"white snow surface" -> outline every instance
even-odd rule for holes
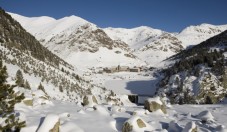
[[[104,31],[114,40],[120,40],[126,43],[127,45],[128,43],[130,47],[134,49],[138,49],[148,44],[149,42],[150,41],[145,41],[148,37],[153,38],[157,36],[159,36],[165,31],[162,31],[158,29],[154,29],[150,27],[144,26],[140,26],[142,27],[131,28],[133,29],[117,28],[105,28]]]
[[[67,132],[77,131],[81,132],[86,131],[100,132],[104,131],[113,132],[118,131],[122,131],[123,123],[127,120],[134,125],[136,119],[140,118],[145,122],[148,127],[144,128],[140,128],[134,127],[135,131],[153,130],[154,131],[179,130],[185,129],[189,130],[194,127],[185,126],[189,123],[189,124],[193,121],[200,131],[201,130],[211,132],[215,130],[226,130],[224,126],[227,126],[226,117],[227,119],[225,112],[227,109],[226,105],[173,105],[173,107],[167,109],[167,114],[158,114],[154,112],[145,112],[142,106],[120,106],[126,110],[124,111],[113,111],[110,109],[115,109],[117,106],[106,105],[102,105],[96,106],[96,110],[87,109],[78,105],[73,102],[55,101],[51,100],[54,105],[46,105],[34,108],[26,106],[22,104],[16,105],[16,111],[23,113],[26,117],[26,127],[21,130],[23,132],[35,132],[38,128],[41,120],[45,117],[50,114],[55,115],[54,118],[49,118],[53,122],[57,121],[58,117],[60,121],[60,130]],[[199,121],[201,120],[195,117],[204,110],[209,110],[215,118],[215,122],[203,124]],[[57,116],[65,113],[67,113],[71,116]],[[140,115],[131,115],[135,111]],[[80,111],[83,110],[83,113],[76,111]],[[171,123],[174,119],[176,121]],[[195,126],[194,125],[189,126]]]
[[[37,132],[49,132],[53,127],[54,129],[55,124],[59,121],[59,116],[54,114],[48,114],[45,118],[38,130]]]

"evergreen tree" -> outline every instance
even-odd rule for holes
[[[22,72],[19,70],[16,72],[16,84],[20,87],[24,87],[24,81]]]
[[[25,121],[21,122],[20,122],[18,117],[15,116],[14,108],[15,104],[20,102],[24,99],[24,95],[23,94],[17,95],[19,94],[15,94],[13,88],[16,86],[12,86],[8,84],[6,84],[7,72],[6,66],[4,66],[3,67],[2,62],[0,59],[0,119],[1,117],[4,121],[4,123],[2,124],[0,124],[0,131],[3,132],[20,131],[21,128],[25,126]]]
[[[63,92],[63,88],[61,84],[59,87],[59,91],[62,92]]]
[[[42,84],[40,83],[38,87],[38,90],[42,90],[45,94],[47,94]]]
[[[213,102],[210,96],[206,96],[205,100],[205,104],[213,104]]]
[[[31,90],[29,89],[31,89],[30,85],[26,79],[24,86],[24,88]]]

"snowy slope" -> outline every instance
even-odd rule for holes
[[[150,40],[154,39],[164,33],[164,31],[159,30],[144,26],[140,26],[142,27],[131,28],[133,29],[117,28],[105,28],[104,31],[114,40],[120,40],[128,44],[131,48],[136,49],[138,49],[150,43]]]
[[[139,27],[130,29],[118,28],[107,28],[103,30],[114,40],[119,40],[123,41],[128,44],[131,48],[135,50],[135,54],[141,59],[145,61],[152,66],[156,66],[158,63],[172,55],[176,54],[177,53],[183,49],[182,42],[177,39],[174,34],[144,26]]]
[[[43,39],[47,41],[48,41],[54,36],[62,32],[67,29],[72,28],[73,25],[74,27],[75,28],[79,28],[77,27],[90,23],[85,20],[79,17],[75,16],[72,15],[72,16],[65,17],[58,20],[55,19],[50,17],[45,16],[37,17],[27,17],[12,13],[9,13],[12,17],[20,23],[27,31],[35,36],[38,40]],[[95,25],[91,25],[94,26],[95,28]]]
[[[80,69],[99,66],[116,66],[121,64],[128,65],[135,64],[133,65],[146,64],[137,58],[131,51],[127,44],[121,41],[117,41],[110,39],[103,30],[99,28],[95,25],[83,19],[76,16],[65,17],[61,19],[56,20],[48,17],[40,17],[30,18],[11,13],[10,13],[13,18],[20,22],[25,29],[32,34],[46,47],[64,60]]]
[[[43,92],[53,99],[60,100],[68,101],[72,101],[80,103],[84,95],[91,94],[95,95],[100,95],[98,99],[100,103],[110,94],[110,91],[106,90],[102,87],[96,85],[92,85],[89,78],[89,81],[79,75],[78,70],[73,68],[72,66],[49,51],[44,47],[30,34],[24,29],[21,26],[18,22],[12,19],[10,15],[4,12],[4,10],[0,10],[0,15],[1,19],[0,24],[0,32],[1,30],[0,39],[0,54],[1,58],[6,66],[7,66],[9,78],[8,78],[10,83],[13,84],[15,83],[15,75],[18,69],[22,72],[25,80],[27,80],[31,87],[31,92],[35,92],[37,90],[37,86],[42,83],[44,87]]]
[[[104,30],[111,38],[115,40],[119,40],[123,41],[128,44],[131,48],[135,50],[135,54],[141,59],[145,61],[151,65],[152,66],[156,66],[160,62],[165,59],[175,54],[188,47],[189,46],[198,44],[208,39],[209,38],[214,36],[222,32],[227,29],[227,25],[223,25],[217,26],[209,24],[200,24],[202,25],[194,26],[190,26],[186,28],[179,33],[170,33],[156,29],[144,26],[130,29],[120,28],[105,28]]]
[[[207,24],[203,24],[195,26],[190,26],[186,28],[179,33],[171,33],[145,26],[138,27],[130,29],[120,28],[108,28],[102,29],[96,26],[96,25],[76,16],[65,17],[57,20],[46,16],[40,17],[26,17],[11,13],[10,13],[13,18],[20,22],[23,27],[37,38],[47,48],[68,62],[72,64],[76,63],[78,68],[78,61],[81,61],[80,57],[85,55],[88,61],[79,62],[82,65],[86,64],[88,67],[99,66],[100,64],[109,66],[110,64],[108,60],[114,60],[110,65],[115,66],[124,63],[128,65],[135,63],[135,65],[139,64],[143,61],[155,67],[163,60],[181,51],[191,45],[197,44],[213,36],[218,34],[227,29],[227,25],[222,25],[218,26]],[[125,54],[130,54],[134,57],[130,58],[125,56]],[[102,53],[103,49],[99,50],[102,47],[108,48]],[[119,55],[115,52],[121,53]]]

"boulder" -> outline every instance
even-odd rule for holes
[[[162,112],[166,114],[167,113],[165,104],[161,101],[160,97],[156,97],[152,98],[148,98],[147,101],[146,99],[144,105],[145,109],[146,109],[151,112],[153,112],[159,110],[159,109],[163,111]]]
[[[85,97],[84,95],[83,101],[83,105],[86,106],[93,107],[93,106],[98,104],[98,102],[95,96],[93,95],[86,95]]]
[[[52,114],[48,114],[45,118],[44,120],[38,129],[37,132],[59,132],[60,120],[58,115]]]
[[[149,131],[153,130],[153,128],[138,116],[135,115],[133,116],[129,119],[123,124],[122,132],[126,132],[137,131]]]
[[[28,106],[33,106],[33,99],[27,99],[23,100],[23,103]]]

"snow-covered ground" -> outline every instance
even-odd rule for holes
[[[77,105],[75,103],[56,101],[52,100],[54,104],[48,105],[40,105],[35,107],[27,106],[20,104],[16,106],[16,110],[21,113],[27,122],[27,126],[20,131],[25,132],[35,132],[39,127],[42,123],[46,116],[50,114],[59,116],[60,122],[60,131],[69,132],[75,131],[94,132],[111,132],[122,131],[123,123],[132,117],[134,113],[149,125],[153,128],[153,131],[164,131],[164,129],[169,130],[174,128],[178,131],[180,131],[184,128],[187,123],[191,122],[195,122],[196,126],[202,131],[211,132],[216,131],[220,131],[220,128],[227,126],[227,122],[226,121],[227,117],[226,113],[227,109],[227,105],[174,105],[167,109],[167,115],[159,111],[153,112],[144,111],[143,106],[131,106],[123,107],[106,105],[96,106],[96,111],[92,108],[85,107]],[[206,118],[211,119],[212,115],[215,118],[211,121],[206,122],[208,123],[202,123],[200,117],[203,116],[199,113],[204,111],[208,111],[212,114]],[[54,117],[53,119],[45,123],[51,123],[51,121],[54,121]],[[169,124],[171,121],[171,125]]]

